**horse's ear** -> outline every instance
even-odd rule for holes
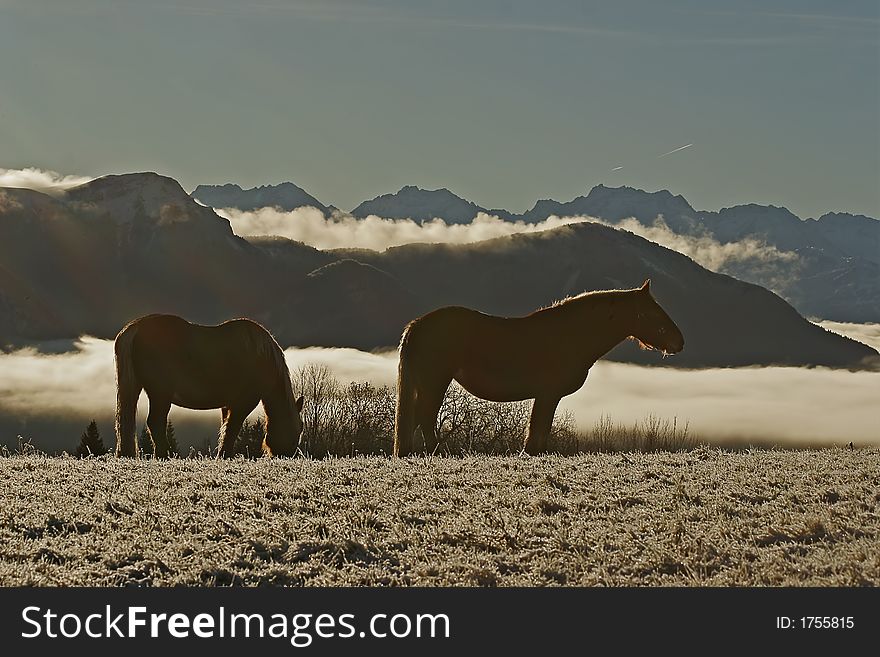
[[[650,279],[645,279],[644,283],[643,284],[640,288],[641,291],[650,292]]]
[[[304,398],[305,397],[301,396],[295,400],[295,406],[297,411],[301,413],[303,406],[304,402]]]

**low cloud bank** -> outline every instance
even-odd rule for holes
[[[588,428],[603,414],[624,425],[638,421],[649,413],[668,420],[676,418],[679,426],[687,422],[693,435],[714,442],[737,440],[759,444],[776,443],[783,447],[788,443],[799,445],[837,443],[880,444],[880,437],[876,430],[876,390],[880,389],[880,372],[853,372],[820,368],[745,368],[690,370],[645,367],[601,361],[592,369],[584,388],[562,401],[561,407],[571,410],[582,428]]]
[[[67,189],[91,181],[93,177],[61,174],[53,171],[34,168],[14,169],[0,168],[0,187],[28,188],[55,196],[59,195]]]
[[[876,430],[876,392],[880,387],[880,373],[812,368],[757,368],[686,370],[654,368],[601,361],[593,367],[584,387],[561,402],[560,411],[571,410],[580,428],[588,430],[603,416],[610,416],[614,422],[627,425],[643,420],[649,414],[690,426],[691,434],[710,441],[743,440],[763,444],[867,444],[880,445],[880,437]],[[15,448],[19,434],[44,450],[74,449],[77,437],[91,417],[98,418],[106,445],[112,445],[115,390],[112,341],[84,337],[77,341],[73,351],[52,354],[26,348],[0,357],[0,443]],[[326,365],[340,382],[361,381],[393,385],[396,379],[397,352],[369,353],[351,349],[310,348],[285,350],[291,370],[313,363]],[[189,411],[175,407],[171,413],[183,448],[216,434],[220,411]],[[147,409],[146,396],[142,395],[139,411],[139,424],[144,421]]]
[[[797,254],[779,250],[753,238],[747,238],[738,242],[723,244],[708,236],[681,235],[673,232],[660,217],[652,226],[644,226],[632,217],[615,224],[589,216],[552,217],[535,224],[505,221],[496,216],[480,213],[468,224],[447,224],[441,218],[420,224],[410,219],[389,219],[371,215],[362,220],[341,212],[328,217],[314,207],[303,207],[290,211],[265,208],[247,212],[229,208],[216,211],[229,220],[236,234],[243,236],[277,235],[305,243],[319,249],[348,248],[364,248],[381,251],[390,247],[413,243],[438,243],[465,244],[520,233],[539,232],[570,224],[588,221],[626,230],[658,244],[685,254],[706,268],[716,271],[744,262],[766,264],[794,264],[798,258]]]
[[[329,218],[313,207],[303,207],[287,212],[268,207],[247,213],[233,208],[216,211],[229,220],[235,233],[241,236],[276,235],[302,242],[319,249],[350,248],[363,248],[381,251],[391,247],[414,243],[441,243],[460,244],[476,242],[523,232],[537,232],[583,221],[581,217],[560,218],[552,217],[540,223],[510,222],[480,212],[469,224],[449,224],[437,219],[420,224],[410,219],[387,219],[373,215],[360,219],[344,213],[336,213]]]
[[[351,348],[336,348],[311,347],[307,348],[289,348],[284,351],[289,369],[293,372],[302,367],[313,365],[324,365],[332,372],[333,376],[343,384],[368,381],[379,386],[383,385],[396,386],[398,356],[396,351],[387,351],[379,353],[366,352]]]
[[[590,220],[607,225],[626,230],[658,244],[686,255],[702,266],[713,271],[719,271],[734,264],[748,261],[766,264],[787,263],[796,263],[799,256],[794,252],[782,251],[759,240],[747,238],[735,242],[723,244],[707,235],[695,236],[678,234],[668,227],[661,217],[657,219],[652,226],[645,226],[632,217],[615,224],[596,219]]]

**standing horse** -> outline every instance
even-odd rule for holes
[[[177,316],[156,314],[142,317],[127,324],[114,339],[117,387],[116,456],[136,456],[136,415],[137,401],[142,390],[146,391],[150,402],[147,424],[157,457],[168,457],[169,447],[166,435],[167,417],[172,404],[192,409],[222,409],[222,419],[219,437],[218,456],[231,457],[235,441],[247,416],[262,401],[266,416],[266,433],[262,449],[269,455],[294,455],[302,432],[301,413],[303,398],[294,399],[289,372],[280,346],[265,328],[248,319],[234,319],[215,326],[203,326],[191,323]]]
[[[647,279],[640,288],[582,293],[522,317],[508,318],[487,315],[464,307],[444,307],[431,312],[409,323],[403,332],[399,348],[398,391],[393,454],[402,456],[411,453],[414,430],[420,427],[428,452],[437,446],[435,423],[447,388],[453,379],[475,396],[492,401],[534,400],[523,450],[530,455],[545,451],[556,408],[561,398],[578,390],[585,382],[590,366],[628,336],[637,339],[642,347],[661,350],[664,355],[681,351],[685,342],[680,330],[653,298]]]

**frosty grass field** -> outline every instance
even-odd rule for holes
[[[377,457],[242,460],[176,459],[166,461],[17,455],[0,458],[0,583],[5,586],[171,586],[286,585],[549,586],[877,586],[880,580],[880,449],[770,450],[727,451],[702,447],[682,452],[591,454],[581,456],[424,458],[393,460]]]

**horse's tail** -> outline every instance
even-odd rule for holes
[[[409,340],[412,322],[403,331],[399,348],[399,357],[394,439],[393,456],[403,456],[409,454],[412,450],[413,433],[415,429],[414,422],[416,396],[417,392],[412,369],[412,348]]]
[[[138,330],[138,325],[133,322],[127,325],[120,331],[115,340],[114,345],[117,391],[116,424],[116,456],[122,456],[133,457],[137,456],[136,425],[137,402],[142,388],[136,377],[133,360],[133,342]]]

